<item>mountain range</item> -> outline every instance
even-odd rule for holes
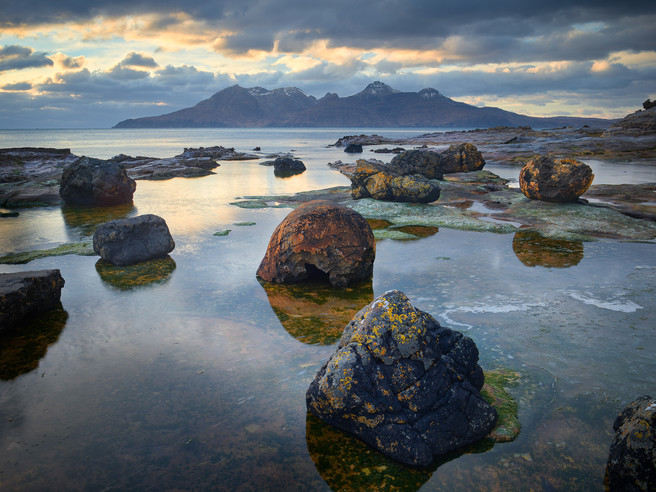
[[[194,106],[163,115],[130,119],[119,122],[114,128],[199,128],[222,127],[453,127],[486,128],[497,126],[529,126],[539,128],[583,125],[607,127],[612,121],[596,118],[558,117],[539,118],[523,115],[492,107],[478,107],[455,101],[430,88],[423,89],[418,92],[403,92],[392,88],[387,84],[377,81],[371,83],[362,91],[352,96],[340,97],[334,93],[328,93],[320,99],[308,95],[298,88],[290,87],[267,90],[261,87],[247,88],[234,85],[218,92]]]

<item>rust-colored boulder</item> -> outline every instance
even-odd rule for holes
[[[519,179],[520,188],[524,195],[530,199],[562,203],[576,201],[580,195],[584,193],[592,183],[594,176],[590,167],[584,163],[573,159],[555,159],[550,156],[536,155],[526,163],[520,172]]]
[[[485,161],[481,153],[476,146],[470,143],[464,143],[456,145],[452,145],[445,151],[441,153],[442,160],[441,165],[444,174],[476,171],[481,169],[485,166]]]
[[[375,253],[375,246],[373,233],[367,221],[358,213],[348,208],[320,200],[316,200],[304,204],[293,211],[281,222],[272,234],[266,253],[256,273],[262,280],[278,283],[296,282],[306,280],[328,279],[332,285],[343,286],[354,280],[371,278]]]

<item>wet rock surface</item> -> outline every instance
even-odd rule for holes
[[[610,447],[607,469],[607,484],[610,491],[649,491],[656,490],[656,400],[648,396],[641,396],[622,410],[613,425],[616,435]]]
[[[175,248],[175,243],[163,218],[151,214],[145,214],[134,218],[114,220],[100,225],[96,230],[93,236],[93,249],[103,259],[116,266],[125,266],[164,257]]]
[[[27,316],[46,311],[57,307],[60,303],[61,290],[64,286],[65,282],[58,269],[0,274],[0,332],[10,329]]]
[[[316,200],[304,204],[289,214],[278,226],[272,234],[266,253],[257,271],[257,275],[262,279],[269,282],[281,283],[325,279],[335,286],[345,285],[354,280],[367,279],[372,276],[375,253],[374,237],[370,227],[361,215],[348,208],[321,200]]]
[[[305,164],[300,160],[294,159],[290,157],[277,157],[273,162],[274,172],[275,176],[280,177],[287,177],[305,172],[306,168]]]
[[[64,203],[70,205],[99,206],[111,206],[131,202],[136,188],[136,182],[127,175],[124,166],[115,162],[98,159],[83,157],[65,168],[62,174],[59,195]]]
[[[427,203],[437,200],[440,195],[440,188],[436,181],[432,181],[420,175],[400,175],[388,166],[375,162],[358,159],[355,171],[349,176],[351,180],[351,194],[354,200],[369,197],[380,200],[400,202]]]
[[[437,152],[426,150],[410,150],[398,154],[389,162],[389,167],[400,175],[421,175],[429,179],[435,179],[439,180],[443,178],[443,170],[442,166],[443,160],[442,156]]]
[[[575,201],[588,189],[592,182],[594,177],[592,170],[589,166],[579,161],[571,159],[555,159],[549,156],[537,155],[525,164],[520,172],[519,177],[520,188],[526,197],[535,200],[563,203]]]
[[[497,412],[479,394],[484,382],[483,372],[478,363],[478,351],[473,341],[460,333],[441,326],[433,317],[413,307],[401,291],[389,291],[361,310],[346,327],[337,350],[321,368],[308,389],[306,396],[308,410],[327,423],[353,434],[387,456],[406,464],[424,466],[431,464],[434,458],[484,438],[497,424]]]

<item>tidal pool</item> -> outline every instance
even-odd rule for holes
[[[524,233],[493,233],[434,228],[413,240],[378,239],[373,281],[346,292],[318,286],[279,288],[261,284],[254,276],[275,226],[290,212],[289,208],[244,209],[229,204],[240,196],[285,193],[349,184],[345,178],[316,160],[304,174],[282,180],[256,162],[222,163],[215,176],[138,183],[134,206],[97,210],[62,208],[22,209],[19,216],[0,219],[0,252],[4,254],[88,240],[96,224],[113,218],[151,213],[165,217],[177,245],[170,258],[142,270],[119,272],[92,256],[43,257],[26,265],[0,265],[0,272],[59,268],[65,280],[61,310],[34,321],[30,332],[0,340],[0,490],[527,490],[601,490],[615,415],[640,394],[656,394],[653,376],[656,372],[656,259],[653,242],[597,242],[549,241]],[[399,466],[306,414],[305,392],[316,371],[335,349],[340,324],[362,305],[390,289],[404,290],[414,305],[475,340],[484,370],[501,368],[518,374],[518,381],[508,388],[519,404],[521,431],[517,440],[446,456],[429,469],[415,470]],[[214,236],[215,232],[229,229],[228,236]]]

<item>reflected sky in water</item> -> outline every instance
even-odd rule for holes
[[[600,490],[612,432],[612,422],[621,408],[640,394],[654,393],[656,259],[653,243],[594,242],[557,245],[519,236],[439,229],[437,233],[412,241],[379,240],[372,284],[364,289],[363,299],[393,289],[405,291],[415,306],[432,314],[441,323],[465,333],[476,341],[484,369],[507,368],[520,374],[520,383],[510,390],[519,403],[522,431],[516,442],[496,445],[486,452],[464,454],[420,475],[398,471],[390,461],[364,457],[357,470],[340,475],[355,453],[362,453],[358,442],[344,438],[338,450],[307,417],[304,393],[319,367],[335,349],[335,344],[305,343],[301,323],[285,326],[280,317],[324,316],[321,305],[336,310],[352,309],[349,302],[318,290],[305,298],[290,288],[279,294],[263,288],[254,275],[274,229],[291,209],[244,209],[228,204],[239,196],[277,194],[349,184],[347,179],[326,167],[328,160],[345,157],[341,150],[322,148],[335,139],[317,137],[304,145],[321,149],[307,162],[308,172],[282,181],[256,161],[223,163],[210,177],[138,183],[133,207],[105,211],[107,218],[153,213],[165,217],[177,245],[161,271],[140,272],[117,286],[95,257],[68,256],[44,258],[25,265],[0,265],[0,272],[59,267],[67,283],[62,292],[63,324],[43,350],[32,353],[32,366],[0,382],[0,488],[9,489],[116,490],[211,489],[234,490],[357,490],[376,476],[392,475],[397,481],[378,480],[379,489],[392,482],[406,490],[474,490],[484,483],[491,490],[523,489],[528,482],[547,490]],[[50,208],[20,210],[20,217],[0,220],[0,252],[27,250],[90,238],[88,224],[100,219],[85,212]],[[7,366],[6,348],[21,345],[20,339],[0,339],[0,361]],[[268,143],[261,137],[247,141],[239,151]],[[292,148],[299,142],[277,142],[278,147]],[[227,229],[232,233],[219,238],[212,233]],[[233,225],[240,222],[255,222],[251,227]]]

